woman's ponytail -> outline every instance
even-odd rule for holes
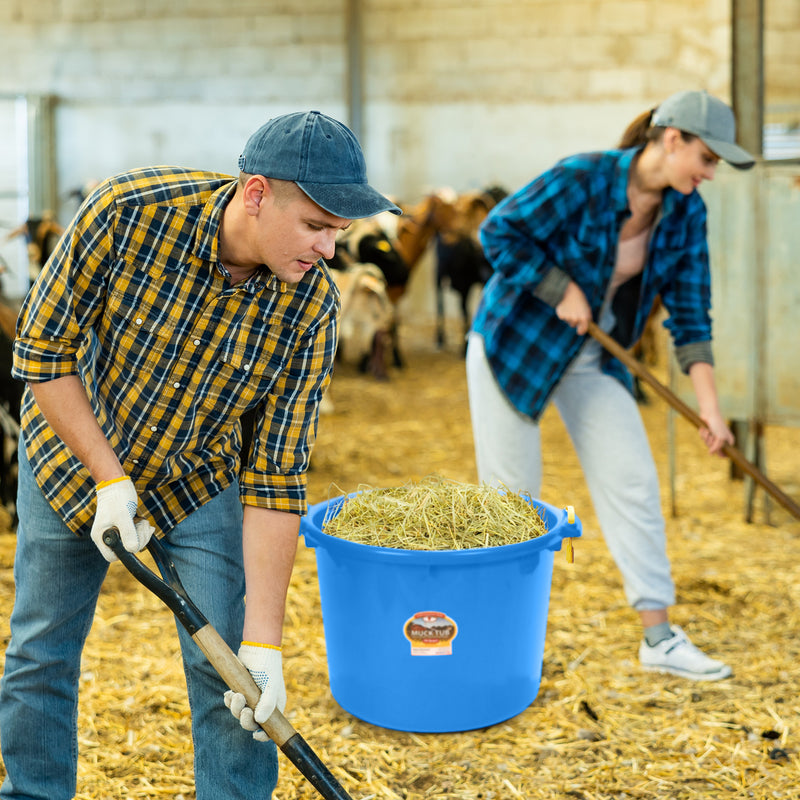
[[[652,139],[657,138],[652,132],[651,125],[652,117],[655,111],[655,108],[642,113],[633,120],[628,126],[624,132],[618,146],[621,149],[625,149],[642,146]]]

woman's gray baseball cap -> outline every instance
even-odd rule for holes
[[[673,127],[685,132],[696,135],[718,156],[738,169],[748,169],[756,163],[752,155],[736,144],[734,115],[732,109],[722,101],[704,91],[682,91],[667,98],[654,112],[651,122],[653,126]]]
[[[295,182],[309,198],[326,211],[336,216],[348,219],[369,217],[384,211],[401,214],[401,209],[370,186],[367,181],[365,160],[359,142],[350,129],[340,122],[317,111],[291,113],[271,119],[249,138],[239,159],[239,169],[246,173]]]

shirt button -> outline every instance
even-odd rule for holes
[[[135,324],[139,326],[143,324],[143,320],[141,317],[137,317],[135,320]]]
[[[179,389],[180,387],[180,383],[178,382],[174,382],[173,385],[174,388]]]
[[[201,340],[199,339],[195,339],[193,343],[195,346],[199,346],[201,344]]]
[[[154,425],[150,427],[150,429],[152,432],[156,432],[158,430],[157,426]]]
[[[139,460],[137,459],[133,459],[132,462],[133,464],[137,464],[138,466]]]
[[[250,369],[251,365],[249,364],[244,364],[243,367],[244,370],[247,371]]]

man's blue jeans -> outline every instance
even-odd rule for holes
[[[19,464],[18,506],[20,518],[14,571],[16,594],[0,695],[0,745],[7,774],[0,791],[3,800],[69,800],[76,793],[78,690],[81,654],[92,623],[98,594],[109,566],[90,539],[73,535],[50,507],[35,482],[21,442]],[[186,632],[178,626],[191,709],[197,800],[261,800],[271,795],[277,781],[277,755],[274,743],[258,743],[236,721],[222,702],[225,685]],[[243,621],[242,512],[237,485],[233,485],[166,534],[164,541],[187,592],[220,635],[237,652]],[[130,641],[130,651],[158,648],[158,641]],[[130,672],[125,652],[119,654],[119,673]],[[118,697],[120,708],[128,698]]]

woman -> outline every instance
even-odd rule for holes
[[[735,144],[735,123],[730,107],[703,91],[680,92],[630,124],[619,149],[567,157],[496,207],[482,226],[481,241],[495,272],[486,286],[468,341],[467,374],[479,480],[538,495],[541,481],[540,418],[550,399],[555,403],[579,455],[604,536],[622,576],[627,599],[640,616],[645,631],[639,654],[642,667],[699,680],[716,680],[730,676],[730,667],[703,654],[667,616],[676,596],[666,549],[658,480],[646,433],[632,394],[632,379],[626,368],[585,335],[591,319],[627,348],[639,338],[657,293],[670,315],[667,322],[680,366],[690,377],[705,427],[699,433],[712,454],[734,439],[718,407],[711,348],[710,284],[704,203],[696,190],[703,180],[711,180],[720,157],[741,170],[753,166],[753,157]]]

